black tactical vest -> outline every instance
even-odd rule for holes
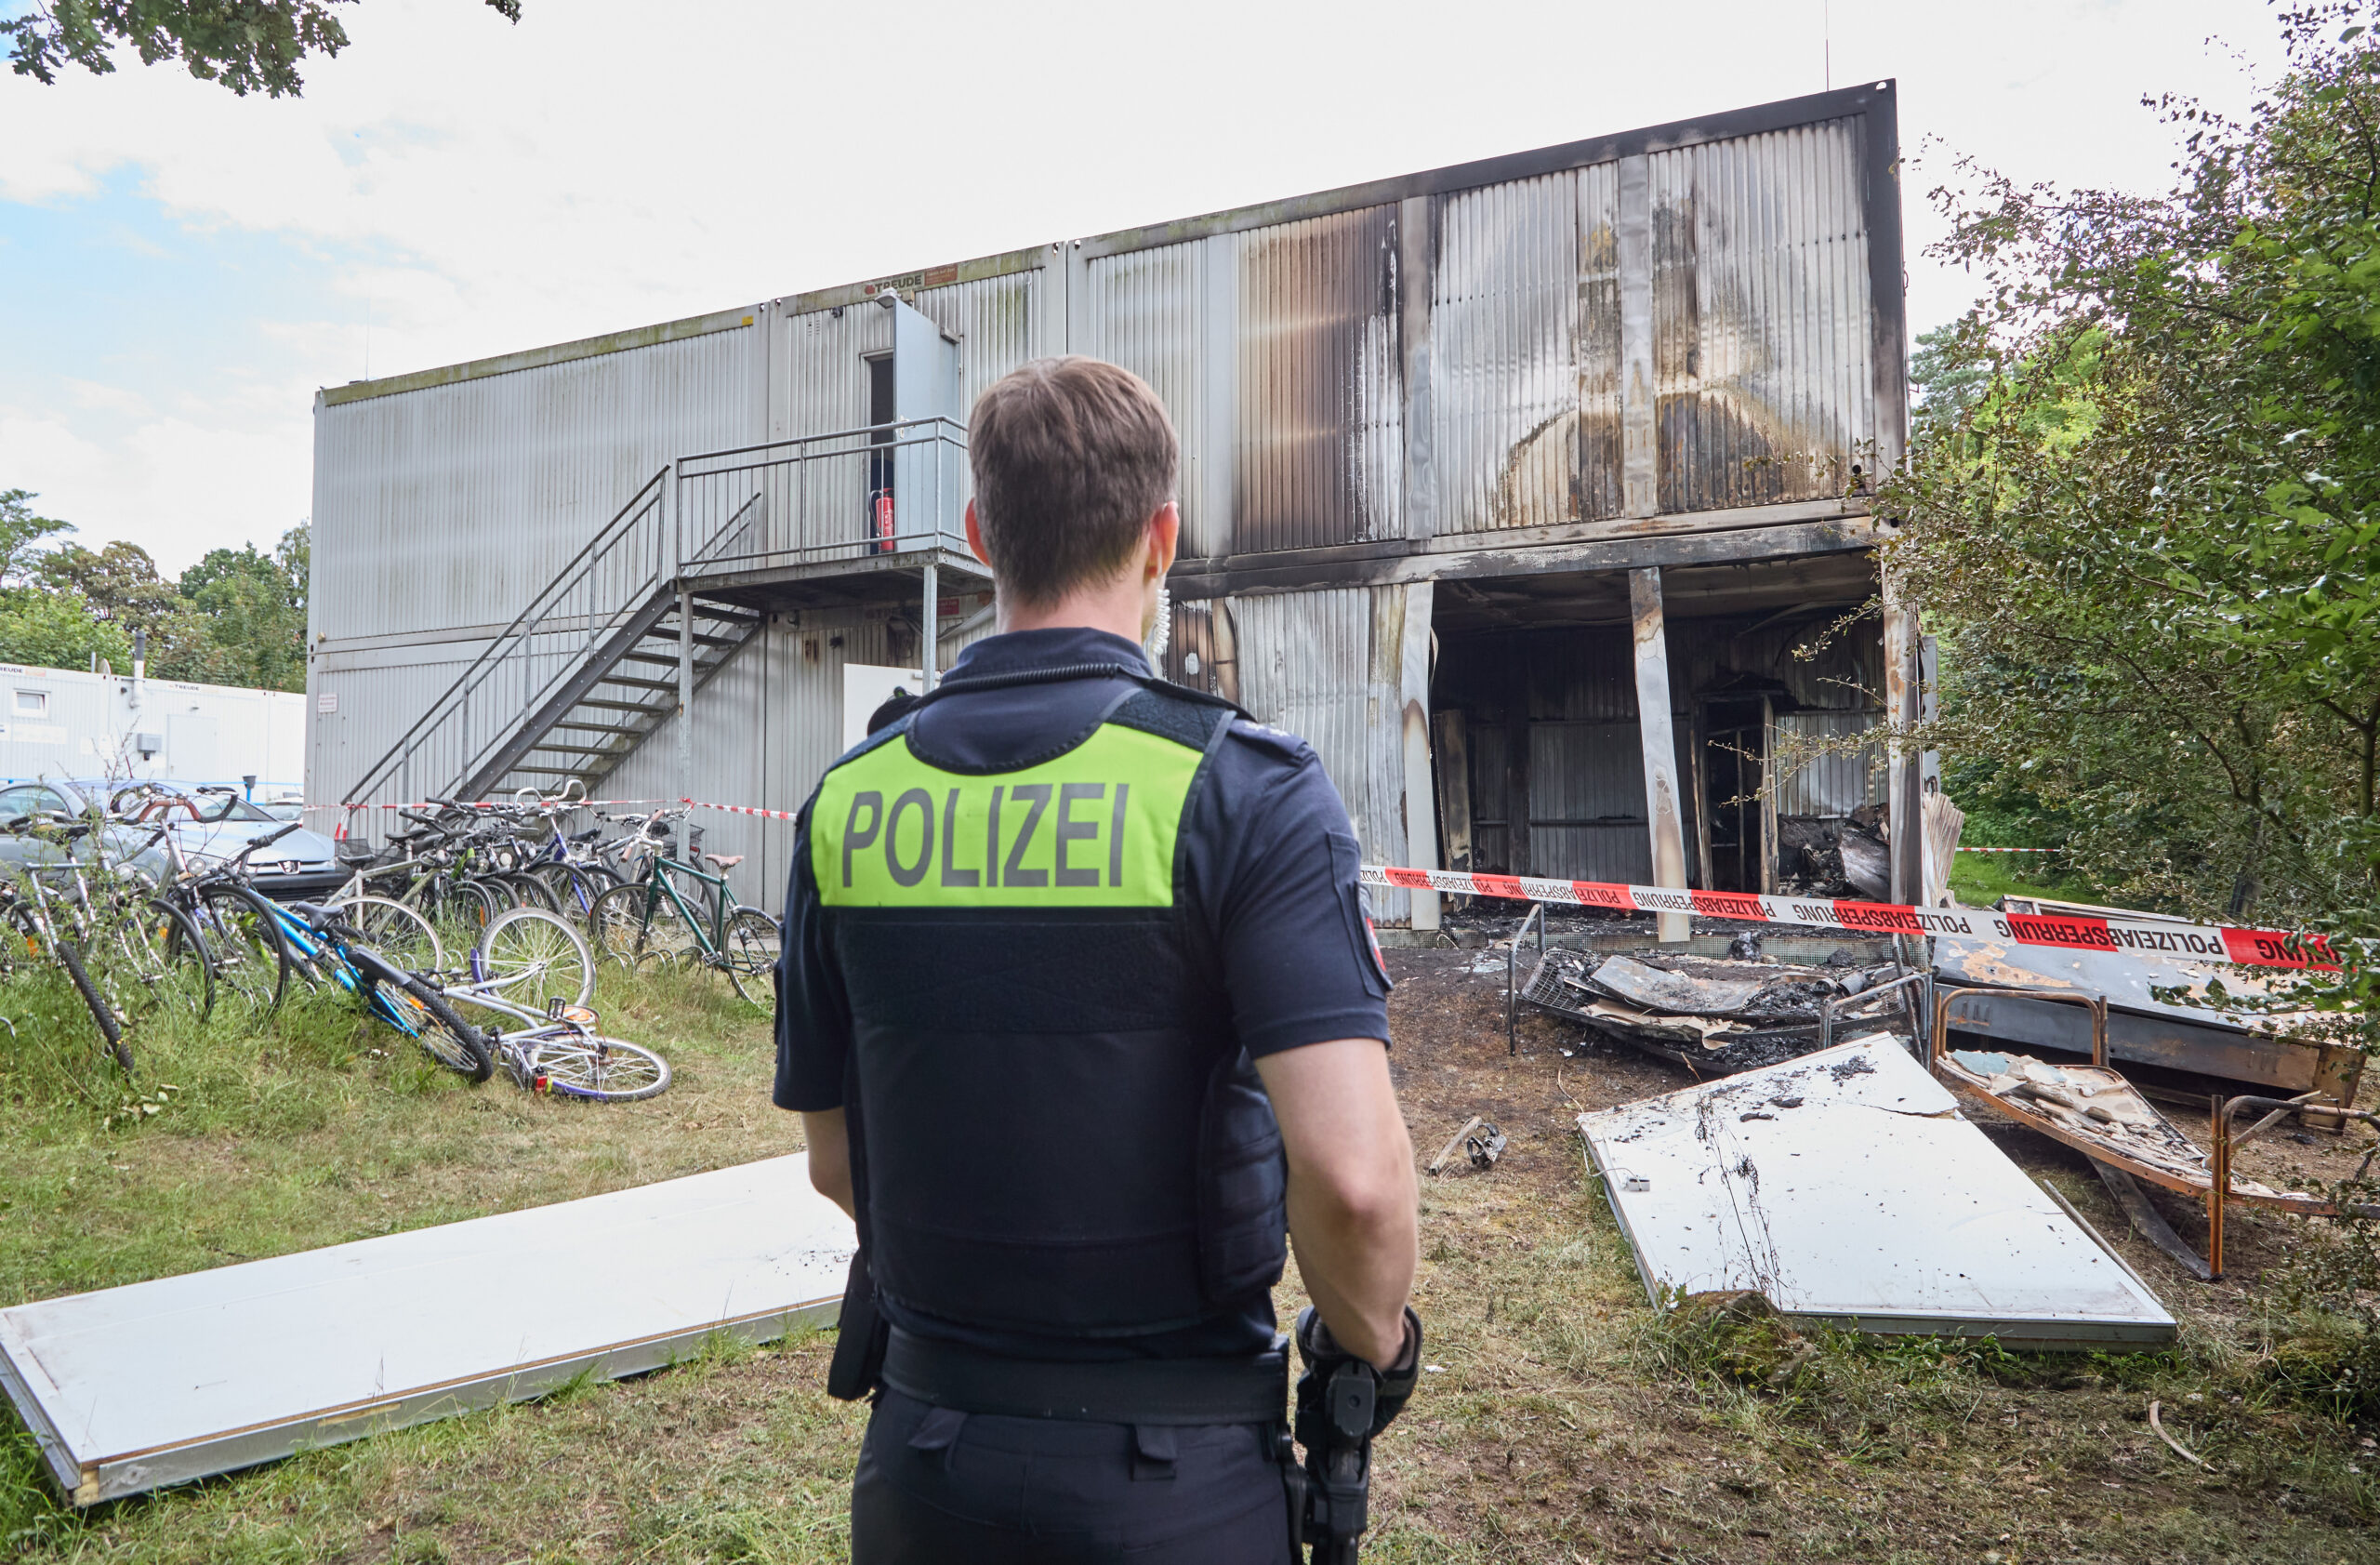
[[[964,768],[919,752],[909,735],[915,710],[830,769],[813,800],[808,837],[826,934],[853,1023],[848,1107],[861,1227],[879,1293],[900,1312],[978,1329],[1078,1338],[1131,1337],[1187,1327],[1243,1303],[1278,1280],[1286,1258],[1285,1162],[1270,1102],[1236,1038],[1212,940],[1187,907],[1183,875],[1189,817],[1234,714],[1210,699],[1152,681],[1128,693],[1074,741],[1006,772]]]

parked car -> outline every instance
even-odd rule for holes
[[[121,864],[127,860],[157,881],[171,873],[171,861],[161,847],[147,845],[151,830],[117,820],[100,829],[96,855],[90,836],[69,839],[55,831],[16,832],[0,829],[0,869],[10,872],[28,865],[61,863],[71,860]],[[65,783],[17,783],[0,789],[0,829],[27,816],[57,825],[82,820],[96,807],[78,788]]]
[[[258,806],[276,819],[284,822],[302,820],[306,806],[300,799],[266,801]]]
[[[81,801],[100,802],[108,815],[136,828],[166,825],[188,857],[231,858],[251,841],[279,831],[287,823],[245,800],[237,787],[192,787],[179,783],[83,780],[64,785],[35,785],[70,788]],[[280,839],[249,862],[258,890],[281,901],[321,897],[337,890],[348,878],[337,863],[335,844],[324,834],[302,829]],[[0,791],[0,810],[7,810],[7,791]]]

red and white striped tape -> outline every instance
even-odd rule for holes
[[[799,818],[796,813],[751,806],[733,805],[702,802],[690,799],[681,799],[675,802],[692,807],[784,821],[794,821]]]
[[[2011,914],[1961,908],[1930,908],[1843,899],[1787,897],[1365,865],[1359,874],[1368,885],[1601,908],[1626,912],[1683,912],[1732,920],[1844,930],[1850,933],[1978,935],[2015,943],[2064,948],[2165,954],[2274,968],[2337,968],[2341,953],[2321,935],[2165,922]]]
[[[1954,850],[1961,853],[2018,855],[2050,854],[2061,851],[2057,849],[2043,848],[1967,846],[1963,845]]]

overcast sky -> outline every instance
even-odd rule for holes
[[[2236,111],[2275,65],[2274,23],[2261,0],[1773,0],[1415,6],[1225,0],[1199,7],[922,3],[877,11],[751,0],[527,0],[517,28],[473,0],[364,0],[346,13],[352,48],[309,69],[302,100],[241,99],[168,66],[72,77],[54,88],[0,74],[0,488],[27,487],[92,544],[129,537],[174,572],[217,544],[267,546],[309,511],[312,391],[1051,240],[1165,219],[1810,92],[1831,83],[1899,79],[1913,330],[1950,318],[1968,301],[1966,280],[1922,256],[1941,227],[1924,199],[1962,151],[2023,179],[2162,188],[2173,151],[2141,96],[2180,90]]]

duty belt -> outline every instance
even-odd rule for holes
[[[1284,1347],[1247,1359],[1138,1359],[1108,1362],[1047,1361],[1010,1359],[917,1336],[894,1327],[890,1333],[880,1375],[884,1386],[932,1405],[979,1414],[1118,1424],[1196,1426],[1281,1423],[1285,1418],[1289,1360]]]

